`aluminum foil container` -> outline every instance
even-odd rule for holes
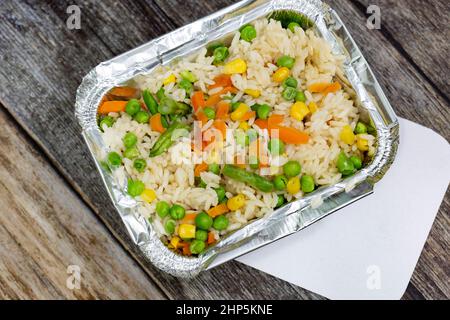
[[[366,61],[338,15],[327,5],[318,0],[244,0],[145,44],[97,66],[84,78],[77,92],[75,113],[82,128],[82,134],[90,150],[111,198],[133,241],[154,265],[167,273],[180,277],[193,277],[199,273],[305,228],[339,209],[372,193],[374,184],[382,178],[392,163],[396,154],[399,138],[399,125],[395,114]],[[269,15],[276,10],[293,10],[304,14],[315,24],[314,28],[331,44],[334,54],[345,54],[344,73],[349,82],[347,86],[353,90],[363,116],[377,128],[377,151],[370,164],[353,176],[334,185],[321,188],[309,195],[250,223],[241,229],[227,236],[198,257],[185,257],[174,253],[163,244],[153,226],[143,217],[137,213],[137,202],[129,197],[120,185],[125,185],[123,181],[116,181],[110,173],[102,168],[100,164],[107,151],[101,137],[96,118],[97,109],[101,99],[112,87],[126,83],[136,75],[148,73],[161,64],[168,64],[175,58],[189,55],[211,42],[235,31],[244,24]]]

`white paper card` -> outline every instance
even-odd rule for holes
[[[331,299],[400,299],[404,294],[450,181],[450,147],[446,140],[431,130],[406,120],[400,118],[400,145],[395,162],[384,178],[376,186],[373,194],[335,213],[304,230],[239,258],[236,260]]]

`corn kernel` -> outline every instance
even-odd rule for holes
[[[175,236],[171,238],[170,243],[172,246],[172,247],[176,249],[181,247],[181,242],[180,244],[181,239],[179,237]]]
[[[249,106],[243,103],[241,103],[237,109],[233,112],[231,114],[231,119],[234,121],[239,121],[249,110],[250,109]]]
[[[187,224],[181,224],[179,227],[178,231],[178,235],[183,239],[190,239],[195,238],[196,229],[195,225]]]
[[[299,121],[303,121],[303,120],[310,112],[309,108],[307,106],[304,102],[296,102],[296,103],[292,105],[290,112],[291,116],[295,119]]]
[[[349,145],[352,145],[355,141],[355,135],[353,132],[352,128],[348,125],[344,126],[340,134],[340,140]]]
[[[359,135],[357,135],[357,142],[356,142],[358,150],[363,151],[368,151],[369,149],[368,140],[363,138]]]
[[[244,206],[245,204],[245,196],[241,194],[238,195],[232,198],[227,201],[227,206],[230,211],[234,211],[238,210]]]
[[[223,72],[225,74],[241,74],[246,72],[247,70],[247,66],[246,62],[242,59],[238,58],[239,59],[236,59],[227,63],[224,67]]]
[[[154,201],[157,197],[155,191],[152,189],[145,189],[143,193],[140,196],[143,201],[150,203]]]
[[[311,102],[308,107],[309,107],[309,109],[312,115],[313,114],[316,112],[317,112],[318,108],[317,104],[315,102]]]
[[[254,98],[258,98],[261,94],[261,91],[259,90],[250,89],[246,89],[245,91],[244,89],[244,93],[248,95],[249,95]]]
[[[239,127],[241,129],[245,131],[249,130],[250,126],[249,126],[248,122],[244,121],[245,122],[240,122]]]
[[[297,194],[300,190],[300,181],[299,177],[294,177],[290,179],[289,179],[286,187],[288,192],[292,195],[293,195]]]
[[[275,82],[279,82],[280,83],[282,82],[289,77],[290,73],[290,70],[286,67],[281,67],[274,73],[272,77]]]
[[[176,82],[176,78],[174,74],[169,75],[167,78],[166,77],[163,81],[163,85],[168,85],[168,84]]]

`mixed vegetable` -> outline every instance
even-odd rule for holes
[[[123,164],[123,157],[132,160],[134,170],[140,174],[146,171],[147,161],[164,154],[181,137],[190,135],[192,118],[204,125],[212,120],[212,126],[202,134],[212,130],[222,133],[219,137],[224,140],[228,129],[227,120],[239,122],[239,128],[234,135],[237,144],[258,150],[265,148],[271,156],[284,155],[287,145],[303,145],[309,142],[309,135],[293,127],[283,125],[286,116],[275,113],[273,107],[267,104],[255,104],[250,106],[241,101],[231,101],[238,91],[233,85],[232,74],[244,74],[247,70],[247,62],[240,58],[229,60],[229,48],[221,43],[216,43],[208,47],[209,54],[214,57],[214,65],[222,66],[223,73],[214,78],[214,83],[208,86],[208,92],[214,90],[214,94],[209,95],[196,85],[197,79],[192,70],[185,70],[177,75],[171,74],[165,79],[160,89],[154,93],[147,90],[139,91],[130,87],[116,87],[109,92],[99,107],[99,127],[102,131],[114,125],[115,119],[110,113],[126,113],[135,121],[142,124],[149,124],[151,130],[160,134],[146,158],[142,158],[137,147],[139,142],[135,133],[129,131],[122,137],[123,153],[111,152],[107,155],[106,162],[109,168],[114,169]],[[176,203],[170,204],[164,201],[158,201],[155,191],[147,188],[142,181],[129,178],[127,188],[128,194],[148,203],[156,202],[156,214],[162,219],[167,238],[168,247],[185,255],[200,254],[209,246],[217,242],[217,234],[227,229],[230,223],[227,214],[243,208],[247,200],[244,194],[238,194],[228,199],[225,187],[221,186],[215,189],[219,204],[206,211],[187,214],[184,207]],[[261,192],[277,192],[278,196],[277,208],[283,206],[287,201],[283,194],[297,195],[300,191],[307,195],[317,189],[317,184],[314,177],[303,172],[301,164],[295,160],[290,160],[282,166],[282,174],[274,176],[262,176],[259,170],[269,167],[268,156],[257,155],[250,158],[247,164],[238,163],[222,165],[215,163],[203,163],[195,166],[194,173],[199,188],[207,186],[201,179],[201,173],[208,172],[244,183]],[[306,121],[321,107],[315,102],[307,103],[305,92],[299,86],[299,80],[293,76],[291,70],[295,64],[295,58],[285,55],[276,60],[277,69],[271,77],[282,89],[282,99],[292,102],[288,115],[297,121]],[[345,177],[350,176],[363,167],[364,162],[368,160],[369,145],[365,135],[374,134],[375,129],[368,124],[359,121],[354,130],[349,125],[344,127],[340,135],[340,140],[347,145],[356,145],[362,157],[354,156],[348,157],[343,151],[336,160],[336,168]],[[330,83],[316,83],[305,88],[311,93],[329,94],[341,90],[341,85],[338,81]],[[165,87],[170,84],[174,84],[185,91],[190,104],[176,101],[165,94]],[[240,28],[240,36],[243,41],[251,42],[258,36],[255,27],[249,24]],[[254,119],[253,124],[262,130],[268,130],[269,140],[265,142],[248,122]],[[284,26],[293,32],[308,22],[302,21],[291,21]],[[250,88],[243,93],[257,99],[262,93],[258,90]],[[203,141],[202,148],[217,141],[213,140]]]

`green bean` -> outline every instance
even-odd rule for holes
[[[263,192],[271,192],[275,189],[273,183],[269,180],[263,177],[251,172],[247,172],[247,171],[238,167],[231,165],[225,165],[223,169],[223,175],[224,175],[234,180],[242,182],[247,184]]]
[[[150,151],[150,157],[155,157],[160,155],[169,149],[172,145],[174,141],[173,141],[172,137],[174,133],[177,129],[181,129],[188,130],[190,129],[190,127],[186,125],[181,123],[175,122],[162,134],[160,136],[153,146],[151,150]]]
[[[189,81],[186,79],[182,79],[178,84],[178,86],[182,89],[184,89],[187,94],[188,94],[189,96],[193,89],[193,84]]]
[[[161,101],[165,96],[165,91],[163,87],[162,87],[157,91],[156,95],[159,101]]]
[[[143,90],[142,94],[144,102],[148,109],[151,114],[153,115],[157,113],[158,113],[158,104],[156,100],[150,92],[150,91],[146,89],[147,90]]]

